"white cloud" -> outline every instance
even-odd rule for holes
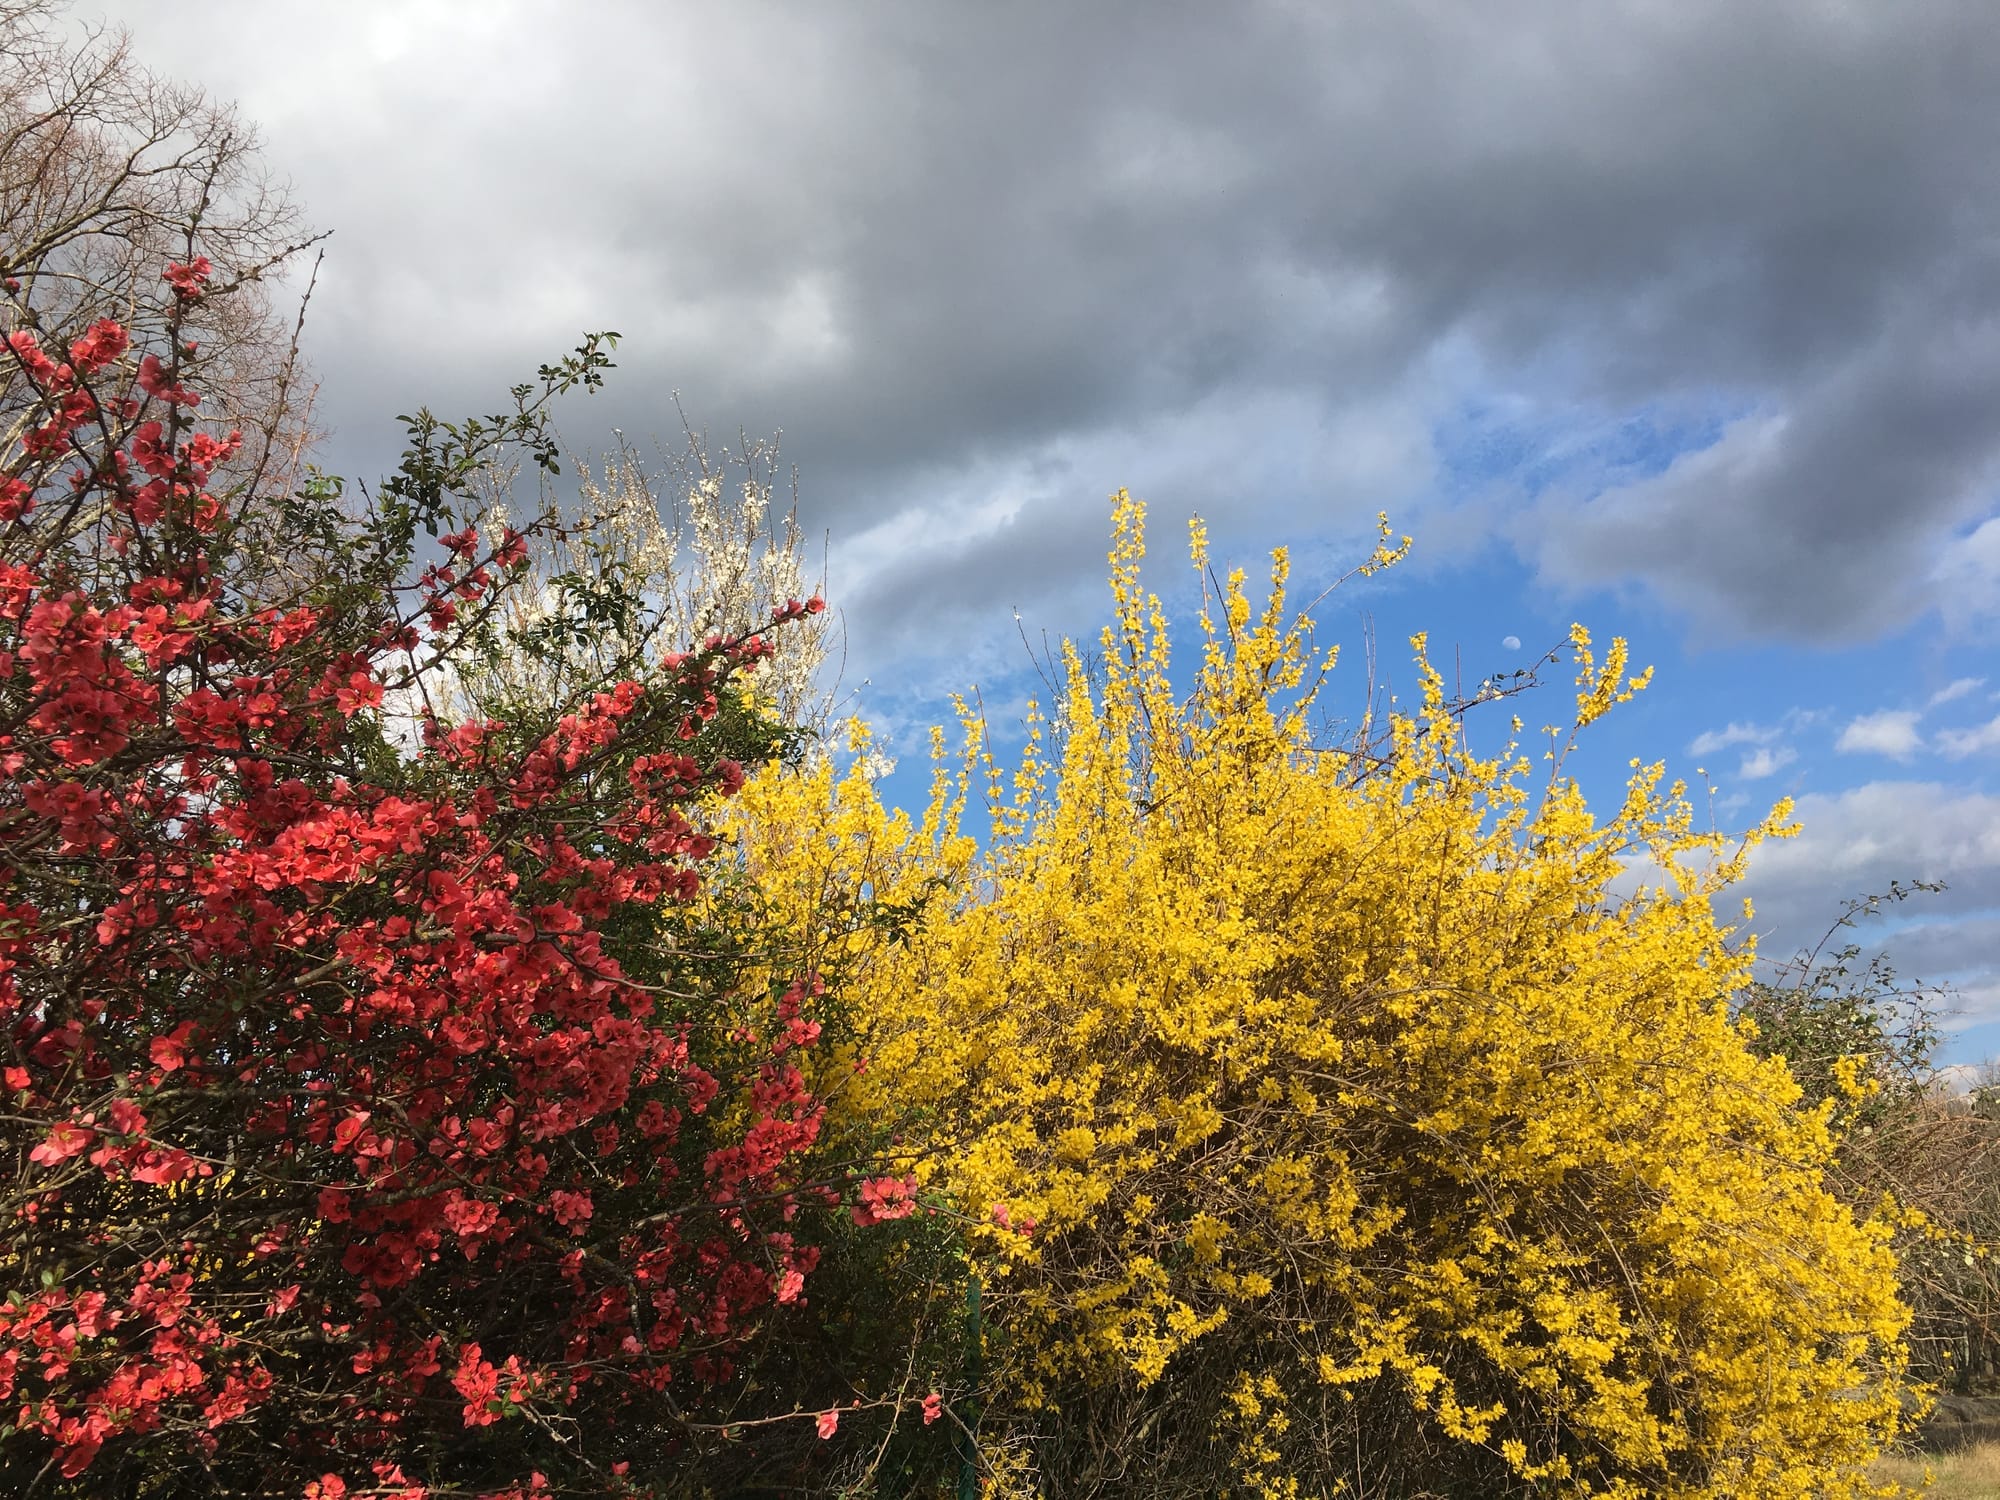
[[[1781,746],[1774,747],[1764,746],[1753,751],[1744,757],[1738,772],[1739,780],[1755,780],[1770,776],[1780,769],[1796,760],[1796,752],[1789,747]]]
[[[1966,1094],[1991,1082],[1995,1068],[1991,1062],[1974,1064],[1968,1063],[1955,1064],[1939,1070],[1937,1082],[1949,1094],[1955,1096]]]
[[[1779,729],[1750,723],[1731,722],[1725,729],[1705,731],[1689,745],[1689,753],[1695,755],[1709,755],[1718,750],[1737,744],[1766,745],[1778,737]]]
[[[1968,534],[1947,543],[1931,577],[1946,619],[1962,627],[1982,617],[2000,613],[2000,517],[1986,519]]]
[[[1888,710],[1857,717],[1842,731],[1835,748],[1842,753],[1874,753],[1901,760],[1909,758],[1923,743],[1916,727],[1920,715],[1912,711]]]
[[[1967,696],[1984,685],[1986,679],[1979,677],[1960,677],[1931,695],[1927,703],[1927,708],[1934,708]]]
[[[1941,730],[1936,737],[1937,748],[1945,755],[1957,759],[2000,748],[2000,717],[1996,717],[1983,725],[1968,728]]]
[[[1986,684],[1983,677],[1960,677],[1932,694],[1923,710],[1884,710],[1853,718],[1842,731],[1835,746],[1840,752],[1878,754],[1904,761],[1926,746],[1917,726],[1929,709],[1965,698]],[[1983,725],[1938,730],[1931,748],[1955,760],[2000,748],[2000,716]],[[1728,742],[1711,734],[1702,741]],[[1740,726],[1732,725],[1727,733],[1735,733]]]
[[[1835,794],[1809,793],[1796,801],[1800,835],[1760,846],[1751,857],[1749,882],[1765,906],[1768,894],[1789,899],[1832,889],[1850,895],[1886,888],[1890,880],[1944,879],[1952,886],[1950,905],[1963,909],[2000,906],[2000,797],[1933,782],[1875,781]]]
[[[1891,932],[1864,927],[1852,935],[1857,942],[1882,944],[1899,972],[1928,981],[1951,981],[1963,1013],[1953,1018],[1954,1027],[2000,1019],[2000,878],[2000,797],[1933,782],[1877,781],[1836,794],[1807,794],[1796,801],[1799,836],[1770,842],[1752,851],[1743,890],[1754,899],[1762,954],[1776,960],[1819,942],[1847,899],[1886,892],[1891,882],[1943,881],[1947,889],[1886,910],[1886,919],[1903,925]]]

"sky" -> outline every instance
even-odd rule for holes
[[[1711,786],[1718,822],[1744,825],[1789,795],[1804,831],[1758,852],[1747,881],[1767,955],[1813,946],[1849,898],[1919,879],[1948,885],[1858,932],[1905,976],[1955,985],[1943,1059],[1969,1067],[2000,1051],[2000,530],[2000,6],[1933,0],[1409,0],[1401,5],[1155,0],[671,4],[653,0],[78,1],[74,15],[128,26],[142,60],[238,103],[316,224],[333,231],[306,332],[334,471],[367,478],[393,467],[400,410],[481,411],[590,328],[624,335],[610,390],[559,418],[578,446],[679,432],[672,396],[712,432],[780,433],[847,637],[843,690],[906,760],[890,789],[908,791],[948,692],[976,687],[998,721],[1036,684],[1022,636],[1092,634],[1103,620],[1108,494],[1123,485],[1148,501],[1164,593],[1184,605],[1183,521],[1204,516],[1220,559],[1249,567],[1285,543],[1308,596],[1367,553],[1378,510],[1417,540],[1408,564],[1320,606],[1322,632],[1358,648],[1371,629],[1386,682],[1410,681],[1404,638],[1418,628],[1466,683],[1529,666],[1578,620],[1656,667],[1655,686],[1607,723],[1580,769],[1605,797],[1634,755]],[[1563,673],[1521,712],[1533,725],[1563,708]],[[1359,712],[1367,682],[1353,657],[1332,692]]]

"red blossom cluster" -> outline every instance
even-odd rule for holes
[[[629,944],[661,904],[692,896],[715,843],[696,823],[695,800],[742,785],[743,768],[712,747],[731,672],[769,649],[763,637],[710,641],[645,680],[608,681],[540,724],[427,720],[407,745],[383,730],[386,694],[413,701],[524,557],[524,536],[458,529],[407,593],[325,589],[281,607],[248,607],[217,562],[234,518],[210,480],[240,440],[193,427],[192,349],[173,336],[130,371],[127,329],[105,320],[53,360],[25,328],[5,341],[33,392],[24,438],[0,474],[0,1100],[19,1171],[0,1195],[0,1261],[26,1280],[0,1309],[0,1480],[76,1481],[67,1494],[126,1492],[136,1475],[239,1474],[238,1494],[541,1495],[555,1420],[672,1444],[709,1389],[726,1389],[761,1316],[797,1302],[821,1252],[805,1238],[812,1210],[838,1201],[807,1169],[822,1119],[798,1062],[821,1039],[816,982],[775,995],[768,1026],[730,1029],[724,1049],[702,1004],[632,975]],[[862,1184],[856,1224],[909,1215],[913,1184],[886,1177]],[[203,297],[209,264],[199,258],[165,273],[178,302]],[[518,1439],[468,1446],[461,1435],[510,1424]],[[789,605],[772,624],[822,608],[817,598]]]

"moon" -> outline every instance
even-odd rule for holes
[[[1521,642],[1518,637],[1510,634],[1502,639],[1501,646],[1509,652],[1520,650]]]

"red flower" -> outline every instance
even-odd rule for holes
[[[101,1448],[109,1424],[100,1414],[82,1424],[64,1424],[65,1430],[75,1428],[75,1435],[63,1443],[59,1471],[65,1477],[75,1477],[87,1468]]]
[[[110,1103],[109,1112],[113,1130],[119,1135],[140,1135],[146,1130],[147,1118],[141,1109],[129,1100],[121,1098]]]
[[[156,355],[148,354],[142,357],[138,372],[138,383],[146,393],[171,405],[197,406],[201,400],[200,395],[182,384],[173,381]]]
[[[337,1152],[344,1152],[354,1146],[371,1117],[371,1111],[354,1111],[343,1118],[335,1127],[332,1134],[333,1149]]]
[[[96,1138],[95,1131],[64,1121],[54,1126],[45,1140],[30,1152],[30,1161],[53,1166],[84,1152]]]
[[[335,695],[336,706],[343,715],[351,716],[367,708],[379,707],[383,700],[383,689],[366,670],[351,673],[346,682],[337,689]]]
[[[153,1064],[168,1074],[178,1070],[186,1064],[185,1045],[193,1029],[191,1024],[185,1023],[168,1036],[154,1038],[149,1045],[149,1057]]]
[[[202,295],[207,281],[212,272],[211,262],[204,256],[197,256],[188,264],[171,263],[161,277],[168,283],[178,298],[192,300]]]
[[[11,477],[0,477],[0,523],[13,522],[31,513],[35,504],[30,487],[24,481]]]
[[[864,1181],[859,1190],[860,1201],[849,1210],[857,1226],[867,1227],[880,1222],[902,1219],[913,1213],[916,1207],[916,1183],[914,1178],[881,1177]]]
[[[129,346],[129,336],[125,328],[115,320],[105,317],[92,324],[85,334],[73,342],[70,349],[70,358],[76,369],[87,374],[96,373],[122,356]]]
[[[7,339],[7,345],[33,380],[44,386],[56,386],[62,384],[60,368],[40,347],[39,342],[31,331],[23,329],[12,332]]]
[[[499,1370],[484,1358],[480,1345],[472,1343],[462,1347],[459,1364],[452,1377],[453,1385],[465,1399],[463,1410],[463,1424],[468,1427],[493,1425],[500,1414],[493,1408],[499,1405]]]
[[[552,1214],[561,1225],[577,1235],[583,1232],[593,1214],[593,1201],[587,1192],[558,1191],[550,1195],[550,1206]]]
[[[333,1454],[367,1452],[381,1500],[424,1500],[398,1464],[543,1398],[581,1412],[613,1383],[636,1431],[731,1389],[772,1305],[799,1302],[820,1251],[791,1240],[816,1189],[823,1105],[790,1060],[820,1039],[800,992],[747,1066],[713,1021],[740,991],[738,979],[665,1003],[630,933],[696,892],[717,841],[696,827],[697,804],[745,774],[674,733],[706,743],[735,668],[761,654],[720,642],[680,669],[591,684],[556,712],[525,704],[523,724],[441,723],[411,744],[374,719],[389,681],[419,690],[467,641],[419,641],[424,619],[485,618],[520,581],[527,537],[456,531],[428,579],[396,578],[397,526],[326,513],[328,557],[386,559],[349,577],[306,579],[311,608],[267,609],[203,539],[236,520],[234,491],[210,482],[242,440],[195,422],[189,345],[164,343],[183,303],[206,295],[212,267],[197,257],[166,272],[175,305],[89,326],[59,359],[19,328],[0,351],[19,370],[16,474],[1,474],[0,689],[12,694],[0,761],[17,815],[0,828],[0,1086],[36,1169],[8,1227],[10,1251],[53,1265],[82,1237],[68,1282],[0,1310],[0,1394],[11,1426],[72,1478],[100,1459],[120,1472],[230,1472],[275,1494],[346,1500],[351,1482],[319,1468]],[[46,545],[26,524],[45,485],[75,526],[44,576]],[[439,1334],[475,1307],[514,1352],[498,1363]],[[911,1211],[903,1183],[864,1184],[858,1202],[875,1219]],[[310,1370],[268,1356],[302,1338],[340,1352]],[[494,1495],[549,1493],[522,1465],[490,1481]],[[248,1413],[298,1443],[254,1448]],[[73,450],[78,462],[56,475],[32,465]],[[133,390],[108,389],[132,359]]]

